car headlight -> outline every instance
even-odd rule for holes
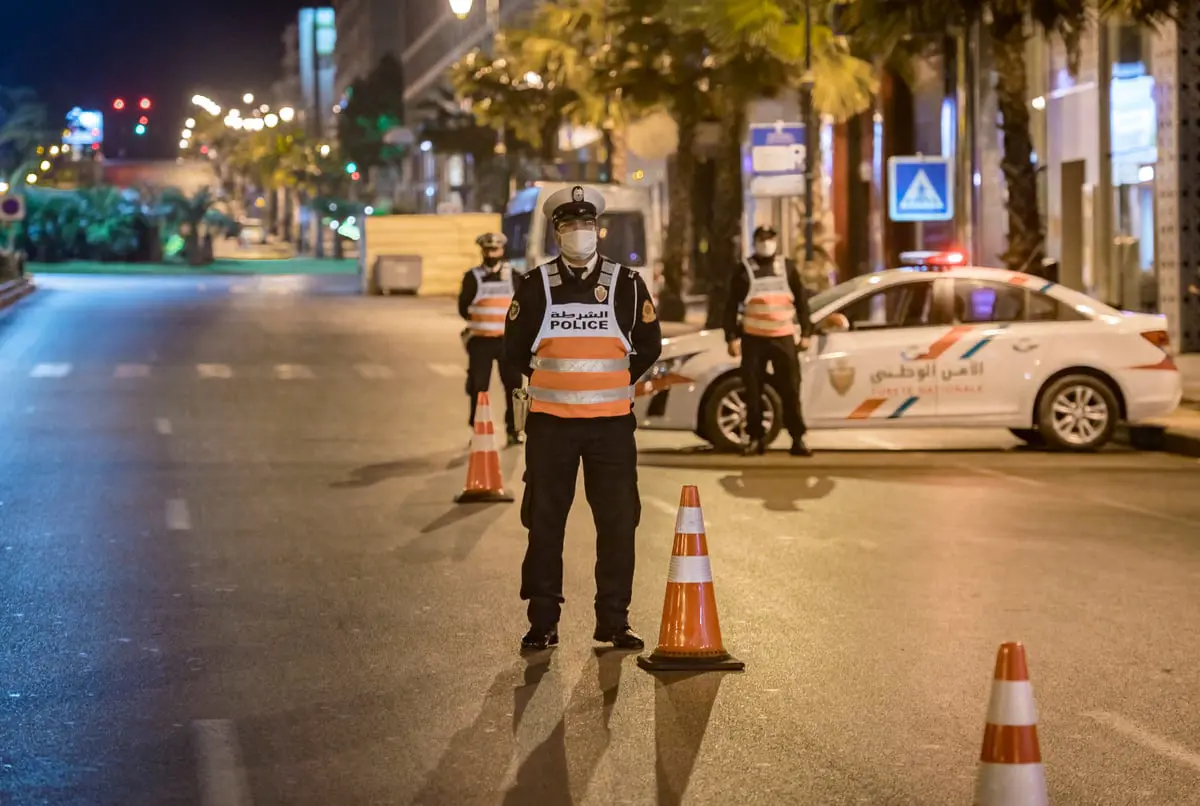
[[[693,353],[660,360],[651,366],[651,367],[642,377],[639,381],[654,381],[672,374],[678,374],[684,365],[697,354]]]

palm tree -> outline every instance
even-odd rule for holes
[[[721,128],[720,159],[717,165],[717,192],[720,202],[714,209],[712,258],[716,266],[734,266],[740,259],[737,242],[742,216],[741,145],[746,127],[746,106],[752,99],[797,90],[806,77],[804,68],[808,45],[803,19],[804,0],[766,0],[750,3],[739,0],[668,0],[667,8],[677,30],[701,30],[712,44],[717,106]],[[867,109],[878,86],[872,65],[851,55],[846,42],[819,21],[824,19],[824,4],[816,1],[811,41],[813,101],[816,112],[842,121]],[[708,326],[718,327],[727,291],[727,278],[718,272],[709,295]],[[820,166],[819,155],[814,155],[814,165]]]
[[[0,173],[9,173],[21,170],[26,160],[31,158],[35,147],[45,135],[46,123],[45,108],[38,103],[36,94],[31,90],[20,88],[0,88]]]
[[[1008,247],[1002,258],[1009,269],[1040,272],[1044,255],[1044,228],[1038,201],[1028,103],[1029,83],[1026,65],[1027,45],[1035,35],[1058,39],[1065,45],[1070,71],[1078,69],[1081,38],[1094,17],[1101,22],[1120,17],[1150,28],[1170,18],[1177,4],[1172,0],[1030,0],[959,0],[953,2],[882,0],[860,0],[850,6],[845,18],[849,35],[863,47],[885,59],[897,49],[919,54],[931,38],[913,36],[933,32],[943,35],[959,33],[974,23],[985,24],[993,56],[996,98],[1001,117],[1003,151],[1001,166],[1007,185]]]
[[[205,243],[209,242],[207,232],[203,242],[201,229],[209,219],[209,215],[217,201],[210,188],[205,187],[190,197],[175,188],[165,192],[163,202],[171,207],[171,216],[183,237],[185,255],[189,265],[196,266],[203,265],[212,261],[211,247],[206,248]]]

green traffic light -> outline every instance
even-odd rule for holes
[[[140,136],[146,134],[146,126],[140,123],[135,126],[135,133]]]
[[[347,164],[345,169],[347,174],[352,174],[358,171],[358,168],[355,162],[351,162]]]

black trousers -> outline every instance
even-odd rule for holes
[[[494,363],[499,365],[501,378],[505,391],[505,420],[507,431],[511,433],[515,432],[512,392],[521,386],[521,379],[519,375],[515,376],[507,369],[503,359],[503,339],[490,337],[473,337],[466,343],[469,360],[466,390],[470,400],[469,426],[474,426],[478,392],[489,391]]]
[[[530,534],[522,569],[521,598],[528,601],[529,620],[535,628],[557,625],[563,601],[563,551],[566,522],[574,499],[579,466],[583,467],[585,493],[596,529],[595,609],[598,628],[626,627],[635,567],[635,532],[640,521],[641,507],[637,483],[636,419],[632,417],[565,419],[541,413],[531,413],[526,420],[526,472],[521,517]]]
[[[806,430],[800,400],[800,369],[797,348],[793,336],[770,338],[746,335],[742,339],[742,355],[741,372],[746,389],[747,433],[752,440],[762,439],[764,435],[763,418],[761,397],[764,383],[772,383],[781,398],[783,405],[782,417],[784,426],[794,439],[802,439]],[[773,375],[767,376],[767,364],[771,364]]]

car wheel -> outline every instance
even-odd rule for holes
[[[745,428],[746,417],[744,384],[739,376],[731,375],[719,381],[708,396],[700,418],[702,425],[698,432],[720,452],[739,452],[748,441]],[[776,390],[769,385],[763,387],[763,401],[764,442],[769,445],[779,434],[781,427],[779,414],[782,405]]]
[[[1038,417],[1039,431],[1051,447],[1071,451],[1094,451],[1109,442],[1115,430],[1119,413],[1118,403],[1110,387],[1099,379],[1085,375],[1069,375],[1055,381],[1046,388],[1040,398]]]
[[[1045,447],[1046,441],[1041,432],[1037,429],[1028,428],[1028,429],[1023,428],[1021,429],[1009,429],[1013,436],[1014,436],[1032,447]]]

